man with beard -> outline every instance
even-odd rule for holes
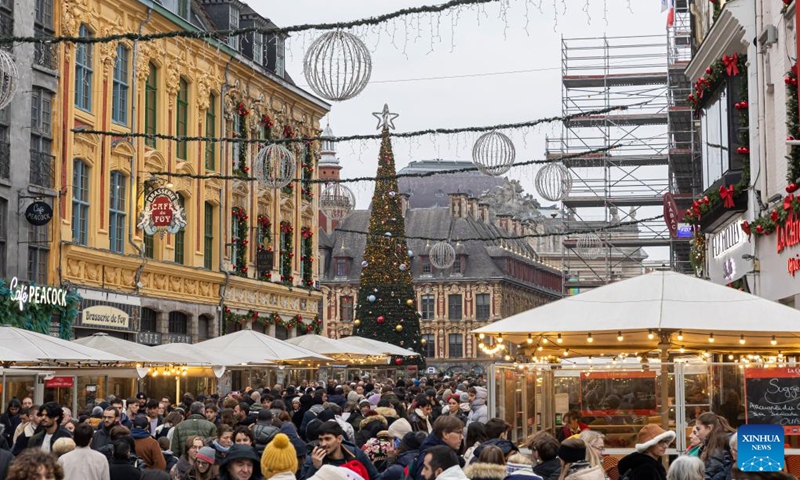
[[[91,446],[92,450],[99,450],[109,445],[112,441],[110,432],[112,428],[118,424],[118,411],[113,407],[108,407],[103,412],[102,421],[96,430],[92,439]]]
[[[376,468],[363,451],[353,445],[343,441],[344,433],[341,426],[334,420],[328,420],[321,425],[317,432],[319,443],[307,459],[301,471],[300,480],[307,479],[315,474],[323,465],[342,466],[353,465],[356,471],[362,470],[367,472],[366,480],[378,480],[380,475]]]
[[[443,445],[430,448],[425,454],[422,472],[422,476],[424,480],[466,480],[467,478],[460,466],[459,459],[453,448]]]
[[[52,446],[58,438],[72,438],[71,433],[60,425],[63,414],[62,408],[58,403],[52,402],[48,402],[40,407],[39,411],[40,421],[40,426],[42,430],[32,436],[29,441],[28,446],[30,448],[40,447],[45,452],[51,452]]]

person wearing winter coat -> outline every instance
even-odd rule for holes
[[[190,414],[188,418],[173,428],[173,437],[171,443],[171,449],[177,455],[182,455],[184,451],[186,439],[192,436],[199,436],[203,438],[207,438],[216,436],[216,426],[205,418],[205,405],[201,402],[193,402],[190,407]]]
[[[503,480],[507,474],[507,468],[504,455],[501,449],[496,446],[488,446],[482,450],[480,454],[475,461],[467,466],[464,470],[464,474],[471,480]]]
[[[517,452],[508,456],[506,461],[507,469],[507,475],[503,480],[543,480],[542,477],[534,473],[532,469],[533,463],[531,459],[521,453]]]
[[[540,431],[532,436],[527,445],[531,452],[534,461],[533,472],[541,477],[545,480],[558,480],[561,472],[561,463],[557,455],[560,445],[557,439],[549,433],[544,431]]]
[[[195,463],[199,450],[205,446],[204,439],[196,435],[186,438],[184,452],[178,459],[178,461],[175,466],[169,472],[171,480],[187,480],[189,474],[195,466]]]
[[[343,441],[344,432],[339,424],[334,421],[325,421],[317,431],[319,442],[307,459],[298,478],[304,480],[314,476],[319,469],[324,465],[342,466],[351,464],[359,470],[364,469],[368,475],[363,480],[379,480],[380,474],[364,452],[360,449]]]
[[[360,448],[371,438],[375,437],[379,431],[386,429],[388,425],[386,419],[381,415],[376,414],[372,415],[368,414],[361,423],[359,431],[356,435],[356,440],[355,445]]]
[[[388,466],[381,476],[381,480],[403,480],[407,474],[407,470],[415,460],[419,454],[419,449],[426,436],[423,432],[409,432],[404,435],[392,459],[390,458]]]
[[[367,455],[369,459],[375,466],[379,473],[383,473],[386,469],[388,465],[389,456],[394,452],[394,439],[387,430],[379,431],[375,437],[368,440],[362,448]]]
[[[417,402],[417,406],[409,416],[408,420],[411,425],[413,431],[422,431],[428,433],[432,431],[431,421],[430,419],[433,408],[427,397],[420,397]]]
[[[260,460],[251,446],[243,445],[233,445],[226,456],[219,465],[220,480],[263,480],[260,469]]]
[[[272,412],[266,409],[263,409],[258,412],[256,423],[252,427],[252,431],[255,441],[254,447],[259,455],[263,454],[266,447],[277,433],[279,432],[279,428],[272,424],[273,419]]]
[[[356,433],[357,433],[360,428],[360,423],[364,418],[365,413],[370,410],[370,403],[366,400],[361,400],[358,404],[356,408],[353,408],[348,417],[346,422],[350,423]]]
[[[158,443],[163,457],[166,465],[165,471],[170,472],[174,466],[178,463],[179,459],[173,453],[170,449],[170,440],[164,437],[158,439]]]
[[[561,461],[561,472],[558,480],[605,480],[605,473],[601,466],[592,466],[587,459],[586,444],[578,438],[568,438],[562,442],[558,452],[558,456]]]
[[[131,449],[130,443],[124,439],[119,439],[113,442],[113,453],[111,463],[109,468],[110,480],[140,480],[142,472],[131,463],[130,459]]]
[[[471,411],[468,416],[467,425],[476,422],[486,423],[489,419],[488,414],[488,408],[486,404],[488,396],[488,391],[483,387],[477,386],[475,387],[470,387],[468,392]]]
[[[733,432],[725,419],[717,414],[706,412],[698,417],[696,423],[698,437],[702,440],[702,446],[700,452],[700,459],[705,463],[705,480],[726,480],[731,478],[731,473],[734,463],[730,447],[730,436]]]
[[[414,480],[425,480],[422,473],[423,467],[423,463],[418,460],[424,459],[429,450],[431,450],[438,446],[446,446],[456,453],[462,449],[464,424],[455,417],[445,416],[441,416],[433,423],[433,431],[426,438],[420,446],[420,454],[417,461],[413,465],[413,471],[409,471],[409,477]],[[463,465],[463,459],[459,459],[459,464]]]
[[[2,435],[5,439],[8,445],[13,445],[13,438],[16,428],[21,422],[19,413],[22,407],[21,403],[17,398],[13,398],[9,402],[5,411],[0,417],[0,425],[3,428]]]
[[[299,429],[300,436],[308,440],[313,440],[306,437],[306,428],[309,422],[317,417],[323,410],[323,406],[324,402],[322,393],[320,390],[312,399],[312,404],[308,411],[305,412],[302,418],[302,422]]]
[[[278,433],[266,447],[261,455],[260,465],[262,474],[266,480],[295,480],[295,473],[298,469],[298,458],[297,453],[288,436],[282,433]]]
[[[455,416],[466,424],[469,412],[471,411],[469,403],[460,403],[460,395],[456,394],[448,396],[446,405],[442,409],[442,415],[446,415]]]
[[[658,424],[647,424],[639,431],[637,438],[636,451],[622,458],[618,464],[618,470],[621,478],[627,474],[630,480],[666,480],[667,474],[661,460],[670,444],[676,437],[675,432],[663,430]]]
[[[162,470],[166,470],[166,461],[159,445],[158,441],[153,438],[146,429],[150,423],[147,417],[143,415],[138,415],[132,419],[133,430],[131,428],[131,435],[134,439],[136,455],[144,461],[147,468]]]
[[[460,465],[460,460],[455,452],[448,446],[437,446],[432,448],[428,452],[421,454],[422,460],[422,468],[420,472],[420,478],[423,480],[468,480]]]

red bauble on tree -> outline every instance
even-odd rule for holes
[[[378,316],[377,319],[376,319],[379,324],[383,324],[385,321],[385,320],[384,316]]]

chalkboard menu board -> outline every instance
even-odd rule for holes
[[[620,415],[621,411],[638,415],[654,415],[658,413],[657,408],[656,373],[652,371],[638,371],[634,372],[581,372],[581,410],[583,415],[588,416],[611,415]]]
[[[800,435],[800,368],[795,367],[787,368],[749,368],[745,370],[745,388],[746,422],[750,424],[775,424],[783,426],[786,434],[791,435]]]

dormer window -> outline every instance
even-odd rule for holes
[[[278,35],[276,42],[276,55],[275,72],[277,76],[283,77],[285,72],[285,40],[283,36]]]
[[[426,256],[422,256],[421,259],[422,265],[421,270],[421,274],[424,275],[432,275],[433,271],[433,268],[428,257]]]
[[[190,8],[190,4],[191,0],[177,0],[177,15],[186,20],[189,20]]]
[[[464,274],[463,273],[463,266],[462,257],[458,255],[454,261],[452,268],[452,273],[458,275]]]
[[[336,258],[336,277],[348,277],[350,259],[339,257],[341,258]]]
[[[264,47],[263,34],[256,31],[253,35],[253,59],[256,64],[260,65],[264,65]]]
[[[240,14],[239,9],[230,4],[229,9],[229,24],[228,26],[229,30],[234,30],[239,28],[239,20]],[[230,47],[238,51],[239,49],[239,35],[232,35],[228,37],[228,43]]]

